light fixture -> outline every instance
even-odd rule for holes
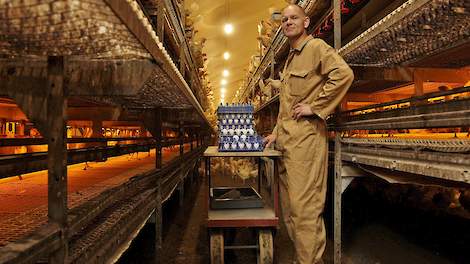
[[[222,79],[221,81],[221,85],[226,85],[227,84],[227,80],[226,79]]]
[[[224,32],[228,35],[229,35],[233,32],[233,28],[234,29],[232,24],[228,23],[224,25]]]
[[[226,61],[227,60],[230,58],[230,53],[226,51],[226,52],[223,53],[223,57]]]
[[[220,91],[221,91],[221,94],[225,94],[226,90],[223,86]]]
[[[222,73],[223,77],[228,77],[229,75],[229,71],[226,69],[224,69]]]

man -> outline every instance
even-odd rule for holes
[[[276,148],[283,152],[283,160],[280,165],[280,189],[282,213],[289,235],[295,246],[297,263],[304,264],[321,263],[326,241],[326,234],[322,215],[324,207],[327,187],[328,143],[326,124],[325,120],[342,100],[353,80],[353,74],[351,70],[341,57],[321,39],[315,39],[306,33],[306,29],[309,25],[310,21],[301,7],[297,5],[289,5],[282,12],[282,29],[290,44],[290,51],[280,79],[272,82],[273,86],[280,85],[280,108],[277,123],[271,135],[264,138],[267,148],[276,141]]]

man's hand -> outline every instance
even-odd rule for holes
[[[311,108],[308,104],[298,103],[293,108],[293,116],[292,114],[293,119],[297,120],[301,117],[307,116],[311,116],[314,114],[311,109]]]
[[[263,139],[263,143],[265,144],[265,148],[269,148],[272,144],[273,143],[276,141],[276,135],[272,134],[269,135]]]

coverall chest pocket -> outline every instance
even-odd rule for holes
[[[289,87],[289,91],[290,95],[295,96],[301,96],[307,93],[307,89],[306,84],[308,77],[308,75],[310,71],[306,70],[302,70],[304,71],[291,71],[289,75],[289,81],[288,79]]]

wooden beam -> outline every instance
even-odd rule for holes
[[[47,106],[48,146],[48,219],[50,223],[58,224],[61,230],[62,236],[60,249],[52,253],[49,257],[49,263],[65,263],[68,256],[68,242],[66,238],[67,220],[67,168],[66,127],[66,110],[67,102],[64,84],[64,57],[48,57],[48,74],[47,81],[49,93]]]
[[[464,83],[468,82],[470,79],[470,69],[466,68],[459,69],[437,68],[424,68],[402,67],[387,68],[379,67],[362,67],[356,66],[352,68],[354,72],[356,80],[387,81],[412,82],[417,76],[424,82],[441,82]]]
[[[115,121],[120,120],[122,109],[119,107],[67,107],[67,115],[69,120],[111,120]]]
[[[69,96],[129,96],[136,95],[141,88],[150,78],[154,78],[157,65],[148,59],[143,59],[139,60],[75,60],[67,61],[67,66],[64,73],[66,79]],[[41,90],[34,87],[46,87],[46,64],[41,61],[33,61],[32,63],[27,59],[21,58],[16,60],[6,61],[0,61],[0,95],[4,91],[13,91],[15,93],[21,92],[21,90],[33,90],[36,94]],[[7,95],[15,99],[11,92]]]

